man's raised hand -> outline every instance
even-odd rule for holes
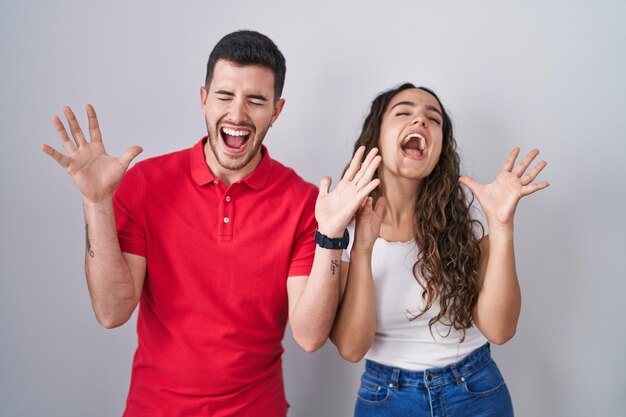
[[[46,144],[40,145],[40,149],[54,159],[67,171],[87,202],[98,203],[108,198],[112,197],[113,193],[131,162],[143,149],[138,146],[133,146],[119,157],[114,157],[107,154],[104,147],[96,113],[91,105],[87,105],[86,109],[88,118],[90,142],[86,139],[72,110],[68,106],[64,107],[63,112],[67,120],[71,135],[71,139],[59,117],[55,116],[51,120],[66,154],[60,152]]]

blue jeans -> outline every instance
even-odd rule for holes
[[[436,368],[423,371],[409,371],[380,364],[371,360],[366,360],[366,369],[362,377],[355,409],[355,417],[379,417],[388,416],[419,417],[425,416],[438,417],[455,417],[460,416],[483,417],[513,417],[512,403],[507,387],[497,366],[491,357],[489,344],[485,344],[460,361],[442,368]]]

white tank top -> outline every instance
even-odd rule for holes
[[[413,275],[412,269],[417,257],[418,251],[415,240],[407,242],[388,242],[379,237],[374,246],[372,256],[372,270],[376,293],[376,310],[377,324],[375,338],[365,358],[385,365],[418,371],[446,366],[462,359],[474,350],[486,343],[486,339],[474,325],[466,331],[465,340],[460,344],[461,332],[437,322],[432,328],[432,335],[429,326],[429,320],[440,312],[437,299],[431,308],[419,319],[408,320],[421,312],[423,307],[421,294],[422,288]],[[485,217],[477,206],[472,206],[473,217],[481,220]],[[351,246],[343,252],[343,260],[348,262]],[[349,226],[350,235],[354,237],[354,223]],[[481,222],[486,229],[486,220]]]

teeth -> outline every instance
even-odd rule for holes
[[[417,133],[413,133],[408,135],[407,135],[403,141],[402,144],[403,145],[407,143],[411,140],[416,138],[419,139],[420,148],[424,149],[425,145],[425,139],[421,134]]]
[[[222,128],[222,131],[226,134],[232,136],[246,136],[250,133],[248,131],[242,130],[237,130],[226,128]]]

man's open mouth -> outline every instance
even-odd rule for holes
[[[241,129],[227,128],[223,127],[220,130],[221,135],[226,148],[235,151],[242,149],[245,145],[250,137],[250,131],[246,129]]]

